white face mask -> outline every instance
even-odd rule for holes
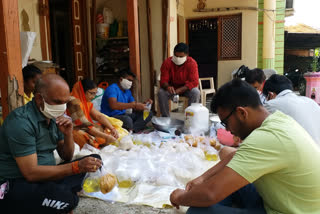
[[[133,83],[131,82],[133,81],[128,80],[124,78],[123,78],[121,82],[120,81],[120,86],[125,90],[126,90],[130,89]]]
[[[67,106],[66,104],[55,105],[51,105],[47,103],[44,100],[44,109],[40,109],[41,113],[46,117],[50,119],[55,119],[63,115],[66,110]]]
[[[262,93],[262,91],[258,90],[257,91],[257,92],[260,96]]]
[[[177,65],[181,65],[184,64],[187,59],[187,56],[182,57],[178,57],[174,55],[173,57],[172,55],[172,62]]]

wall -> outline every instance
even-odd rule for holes
[[[25,31],[29,31],[36,32],[36,36],[30,56],[30,59],[42,60],[41,46],[40,33],[39,14],[38,13],[38,0],[18,0],[19,16],[19,23],[20,31],[25,32]]]
[[[186,28],[185,11],[185,0],[179,0],[177,1],[178,3],[177,8],[178,19],[177,21],[179,22],[178,27],[179,27],[178,32],[178,42],[182,42],[186,43]]]
[[[169,44],[169,56],[172,56],[173,54],[174,47],[176,46],[178,37],[177,28],[177,7],[176,0],[169,0],[169,19],[170,23],[169,30],[170,28],[169,39],[170,43]]]
[[[112,10],[114,18],[118,20],[119,21],[126,21],[127,19],[127,6],[126,8],[127,3],[126,0],[96,0],[96,8],[97,13],[103,13],[103,8],[106,7],[110,8]]]
[[[241,60],[218,61],[218,87],[227,82],[231,80],[231,72],[240,67],[243,63],[251,68],[257,67],[258,33],[258,25],[257,27],[258,19],[258,12],[253,10],[237,10],[226,12],[194,12],[193,10],[197,8],[198,0],[184,0],[184,15],[186,19],[205,17],[210,17],[233,14],[242,13],[242,56]],[[258,3],[257,0],[227,0],[229,1],[221,0],[206,0],[207,8],[232,7],[258,7]]]
[[[277,12],[276,13],[275,33],[275,69],[278,73],[279,74],[283,74],[284,70],[284,31],[285,13],[285,9],[286,1],[284,0],[277,0],[276,5]]]
[[[153,51],[154,67],[155,71],[156,69],[156,74],[157,80],[161,81],[160,80],[160,68],[162,64],[163,60],[163,49],[162,28],[162,9],[161,0],[152,0],[150,1],[151,5],[150,6],[151,10],[152,40]],[[147,58],[141,58],[141,60],[145,60]]]

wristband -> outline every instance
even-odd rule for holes
[[[73,174],[79,174],[80,173],[79,166],[79,161],[76,161],[72,162],[72,170]]]

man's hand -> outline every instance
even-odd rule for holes
[[[135,108],[135,110],[139,111],[143,111],[146,107],[146,104],[140,103],[136,103]]]
[[[178,209],[179,209],[180,202],[179,201],[180,198],[186,191],[182,189],[177,189],[173,191],[170,196],[170,201],[172,205]]]
[[[102,164],[102,161],[100,159],[92,157],[86,157],[86,158],[79,160],[79,169],[81,173],[92,172],[94,172],[100,168]]]
[[[179,88],[175,90],[176,94],[180,94],[179,95],[183,93],[181,88]]]
[[[153,100],[152,99],[148,99],[143,103],[147,104],[145,103],[150,103],[152,105],[153,104]]]
[[[168,88],[167,86],[167,91],[171,94],[176,94],[174,87],[170,86]]]
[[[61,116],[56,119],[56,123],[59,129],[64,135],[68,135],[72,134],[73,129],[73,125],[71,120],[70,119],[63,116]]]
[[[193,187],[202,183],[203,183],[204,180],[201,176],[197,178],[188,182],[186,186],[186,191],[190,191]]]
[[[188,90],[188,87],[184,86],[181,87],[175,90],[176,94],[180,94],[179,95],[184,93],[184,92]]]

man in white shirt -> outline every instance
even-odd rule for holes
[[[264,95],[267,97],[267,101],[264,105],[267,110],[272,113],[277,110],[279,110],[295,119],[310,135],[314,139],[316,143],[320,146],[320,106],[316,102],[309,98],[304,96],[297,96],[293,91],[292,82],[287,78],[285,76],[274,74],[266,81],[263,90]]]

